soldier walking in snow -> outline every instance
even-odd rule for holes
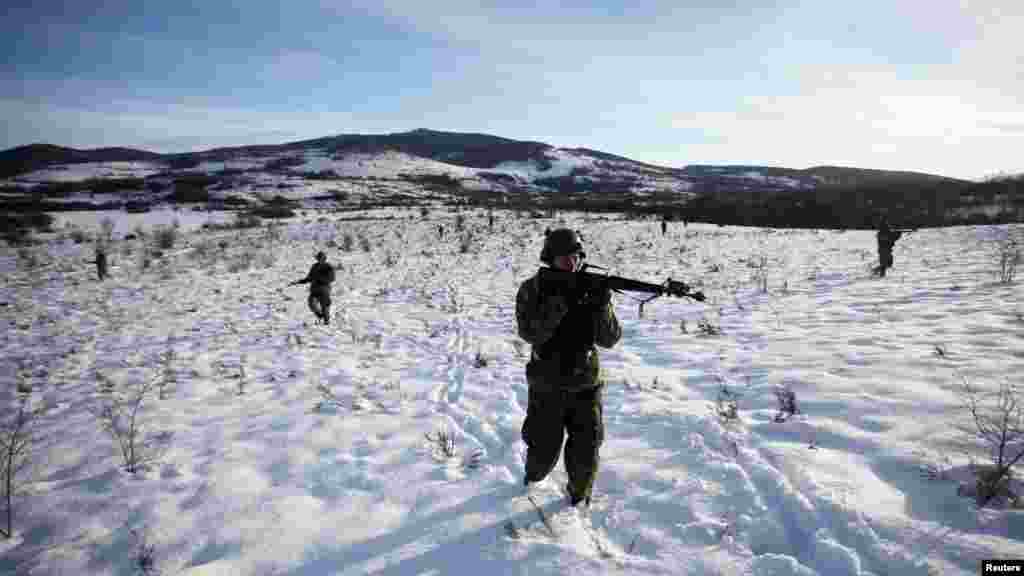
[[[108,266],[106,252],[104,247],[97,245],[95,252],[95,259],[87,262],[96,265],[98,279],[101,281],[104,280],[108,272]]]
[[[874,269],[874,273],[880,277],[884,277],[887,269],[893,267],[893,248],[895,243],[903,234],[904,230],[895,229],[890,228],[887,217],[883,215],[879,221],[879,229],[877,233],[877,246],[879,261],[879,265]]]
[[[556,465],[566,435],[563,459],[568,478],[566,489],[572,505],[589,505],[599,462],[599,450],[604,438],[602,395],[603,385],[596,346],[613,347],[621,338],[621,328],[611,304],[611,290],[606,286],[582,291],[572,282],[564,282],[566,275],[545,275],[546,268],[541,268],[538,273],[521,284],[516,297],[516,317],[519,336],[532,345],[531,358],[526,367],[528,387],[528,404],[526,417],[522,427],[522,436],[527,448],[524,485],[528,491],[531,484],[542,481]],[[540,259],[552,269],[564,272],[578,272],[585,256],[577,232],[563,228],[547,232]]]
[[[289,286],[310,283],[308,303],[310,309],[323,324],[329,324],[330,320],[331,294],[331,284],[335,278],[335,269],[327,262],[325,252],[317,252],[316,260],[305,277],[290,283]]]

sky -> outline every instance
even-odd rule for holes
[[[1024,47],[1016,35],[1024,26],[1024,3],[1008,0],[910,0],[727,2],[634,1],[512,2],[353,0],[179,2],[14,0],[0,21],[0,115],[5,120],[0,149],[41,142],[81,148],[127,146],[161,152],[182,152],[234,145],[279,143],[343,133],[389,133],[421,128],[485,133],[567,147],[582,146],[666,166],[697,164],[749,164],[805,168],[822,164],[918,171],[970,179],[1024,171],[1018,151],[1024,144]]]
[[[555,219],[502,217],[489,229],[485,211],[459,212],[473,237],[465,254],[460,233],[436,234],[438,223],[451,230],[456,213],[383,208],[358,214],[323,212],[268,228],[199,231],[220,214],[167,209],[129,215],[78,211],[57,213],[57,234],[0,258],[0,433],[12,415],[18,389],[41,414],[32,424],[31,465],[17,476],[12,538],[0,538],[0,573],[21,576],[163,574],[181,576],[531,575],[731,575],[786,576],[977,575],[980,559],[1024,559],[1024,511],[997,502],[980,510],[969,496],[974,484],[968,463],[987,464],[989,453],[956,427],[970,422],[959,386],[963,380],[989,393],[1023,369],[1024,286],[997,280],[999,242],[1024,233],[1024,225],[932,228],[904,236],[894,247],[895,265],[883,279],[871,276],[876,241],[873,231],[782,230],[675,223],[664,234],[650,221],[567,213]],[[579,518],[564,503],[565,468],[560,461],[535,495],[555,532],[551,535],[521,491],[524,468],[521,428],[530,397],[524,371],[531,347],[515,334],[516,287],[536,272],[543,230],[553,225],[582,229],[589,259],[627,277],[660,283],[668,274],[703,291],[706,302],[664,296],[639,307],[640,293],[615,294],[611,300],[624,335],[612,348],[602,349],[604,438],[591,509]],[[143,240],[118,240],[110,252],[110,277],[95,280],[93,243],[65,240],[70,224],[91,235],[113,214],[116,236],[181,220],[175,245],[155,261]],[[158,381],[136,412],[146,467],[129,474],[113,438],[99,425],[100,407]],[[337,268],[330,326],[313,325],[304,286],[287,286],[305,275],[319,246]],[[791,390],[798,413],[776,423],[778,388]],[[323,244],[342,232],[368,241],[369,251]],[[736,419],[716,416],[723,386],[736,398]],[[444,429],[452,440],[455,454],[445,455],[435,438]],[[152,571],[136,570],[137,558],[152,549]],[[980,394],[981,411],[991,416],[993,398]],[[1024,487],[1017,474],[1008,486],[1019,495]],[[719,335],[702,334],[700,323],[719,328]]]

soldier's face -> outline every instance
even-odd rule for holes
[[[578,270],[580,259],[579,252],[567,255],[559,255],[554,258],[553,264],[556,269],[574,272]]]

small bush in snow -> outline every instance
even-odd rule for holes
[[[132,384],[121,394],[115,388],[99,397],[98,405],[89,409],[97,419],[102,429],[110,435],[119,451],[124,469],[133,474],[160,458],[162,445],[167,441],[167,436],[152,436],[146,433],[144,426],[143,406],[150,398],[159,385],[159,379],[144,379]],[[101,378],[101,387],[110,380]]]
[[[461,254],[469,254],[472,250],[474,238],[471,232],[466,232],[460,236],[459,245],[459,249]]]
[[[178,239],[178,227],[175,222],[175,225],[169,226],[162,226],[156,227],[153,233],[153,237],[155,246],[162,251],[168,250],[174,247]]]
[[[455,459],[458,455],[458,451],[454,434],[447,427],[443,427],[438,429],[434,434],[426,433],[425,436],[430,444],[431,451],[435,459],[441,461],[445,461]],[[481,467],[484,455],[483,450],[477,449],[471,452],[462,458],[459,464],[465,469],[470,470],[475,470]]]
[[[1016,496],[1010,490],[1009,483],[1012,477],[1013,468],[1024,458],[1024,398],[1015,384],[1005,380],[995,393],[985,394],[963,377],[959,397],[970,417],[969,422],[958,426],[962,433],[983,451],[992,464],[991,466],[977,466],[975,470],[977,478],[975,497],[979,506],[984,507],[996,497],[1003,496],[1016,501]]]
[[[351,234],[347,233],[342,236],[342,242],[340,246],[340,249],[345,252],[350,252],[353,250],[354,242]]]
[[[721,330],[719,326],[710,319],[704,316],[703,315],[697,324],[698,333],[703,336],[717,336],[721,334]]]
[[[363,252],[367,253],[371,252],[372,248],[370,243],[368,239],[365,235],[359,235],[359,242],[360,248]]]
[[[89,235],[85,232],[79,228],[75,228],[70,232],[69,237],[75,244],[81,244],[89,241],[90,239]]]
[[[248,382],[248,377],[246,367],[247,357],[243,354],[240,359],[239,372],[237,376],[237,393],[239,396],[244,395],[246,386]]]
[[[739,417],[738,412],[738,404],[739,396],[734,392],[724,383],[721,383],[715,404],[715,413],[723,423],[729,423],[738,421]]]
[[[172,389],[176,386],[177,378],[174,365],[177,359],[175,351],[168,345],[167,349],[161,356],[161,373],[158,379],[158,395],[159,399],[164,400]]]
[[[40,262],[35,250],[27,246],[23,246],[17,249],[17,254],[19,267],[30,271],[39,267]]]
[[[27,476],[33,464],[33,449],[37,439],[34,432],[34,425],[44,408],[30,408],[28,394],[22,394],[19,399],[17,407],[0,416],[0,483],[0,490],[5,508],[5,528],[0,530],[0,535],[8,539],[13,535],[14,503],[15,497],[23,492],[29,480]]]
[[[150,543],[143,530],[132,529],[130,532],[134,543],[133,548],[133,558],[135,567],[138,569],[138,573],[143,576],[158,576],[160,573],[157,568],[156,555],[156,549],[155,545]]]
[[[320,400],[313,409],[320,410],[326,407],[345,408],[345,404],[331,389],[326,383],[317,383],[316,389],[320,396]]]
[[[747,265],[753,269],[752,280],[758,288],[759,292],[764,293],[768,293],[768,272],[767,255],[761,255],[752,258]]]
[[[454,458],[457,454],[456,441],[454,436],[447,427],[442,427],[432,434],[426,432],[425,437],[431,445],[432,452],[437,459],[447,459]]]
[[[774,391],[778,405],[778,409],[773,422],[781,423],[785,422],[790,418],[800,413],[797,405],[795,392],[788,385],[781,385],[776,387]]]

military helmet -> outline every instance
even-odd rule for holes
[[[566,228],[562,228],[551,231],[546,231],[546,235],[540,258],[541,261],[550,265],[557,256],[579,253],[581,258],[585,258],[585,254],[578,234],[576,231]]]
[[[325,260],[326,258],[326,254],[322,251],[320,251],[316,253],[315,258],[317,260]]]

